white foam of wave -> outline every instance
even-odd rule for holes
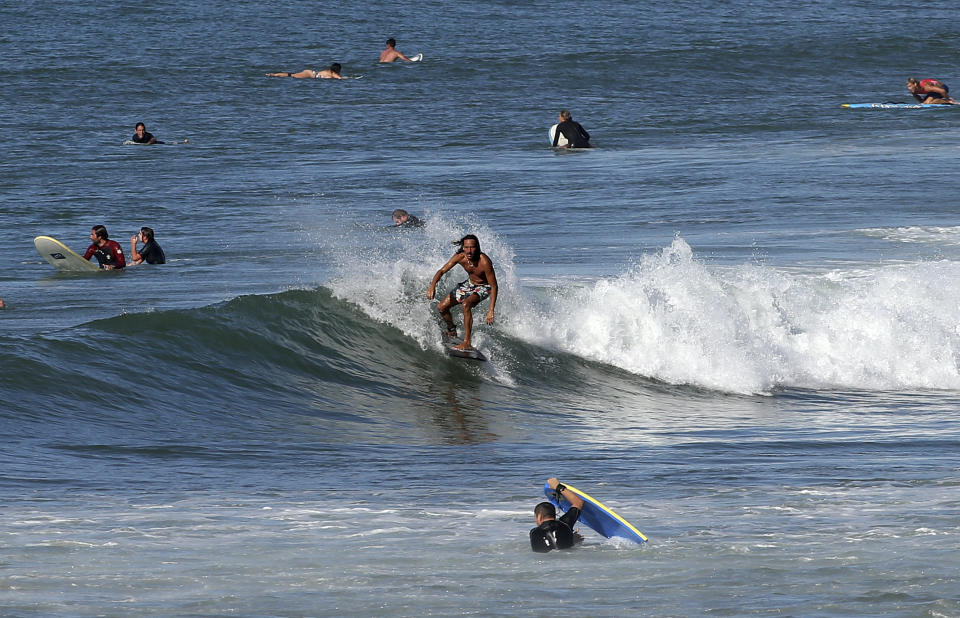
[[[960,389],[958,358],[960,350],[960,289],[953,284],[960,276],[960,263],[942,261],[813,274],[796,274],[750,263],[736,268],[711,268],[696,260],[689,245],[679,238],[661,252],[644,256],[639,264],[621,275],[576,289],[560,289],[548,307],[524,317],[516,333],[534,333],[539,343],[665,381],[741,393],[763,393],[777,387],[882,389]]]
[[[907,243],[935,243],[943,245],[960,245],[960,226],[904,226],[891,228],[870,228],[860,230],[865,236],[879,238],[890,242]]]

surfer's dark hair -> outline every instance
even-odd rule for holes
[[[334,72],[339,74],[341,70],[341,65],[338,63],[334,63],[330,66],[330,70]]]
[[[95,225],[90,229],[95,233],[97,237],[107,241],[109,238],[108,232],[105,226],[101,225]]]
[[[139,128],[139,127],[143,126],[145,130],[145,125],[143,122],[139,122],[135,125],[135,129]]]
[[[154,232],[152,228],[146,227],[142,227],[140,231],[144,238],[146,242],[152,241],[154,238]]]
[[[560,117],[564,119],[566,122],[566,120],[570,120],[572,119],[572,115],[570,111],[565,109],[562,109],[559,113]]]
[[[554,505],[549,502],[545,501],[536,505],[534,512],[535,517],[540,516],[550,518],[556,518],[556,509]]]
[[[454,241],[452,244],[459,247],[457,253],[463,253],[463,245],[466,240],[471,239],[475,241],[477,245],[478,252],[481,252],[479,239],[474,234],[468,234],[463,237],[458,241]]]
[[[390,38],[386,41],[386,45],[389,46],[395,47],[396,45],[396,41],[394,38]]]

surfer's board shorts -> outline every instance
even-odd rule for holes
[[[468,279],[457,286],[450,294],[451,299],[458,304],[474,293],[480,297],[478,303],[488,298],[491,292],[491,286],[487,284],[474,284]]]

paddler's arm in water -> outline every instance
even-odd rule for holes
[[[495,272],[492,263],[488,260],[489,266],[486,273],[487,280],[491,287],[491,292],[489,298],[489,307],[485,318],[486,324],[493,324],[495,318],[494,316],[496,300],[497,300],[498,286]]]
[[[455,265],[458,263],[463,254],[457,253],[435,274],[426,294],[428,299],[433,300],[435,295],[435,289],[441,277]]]
[[[561,496],[569,502],[572,506],[582,510],[584,502],[575,492],[568,490],[564,487],[561,491]],[[551,489],[556,490],[560,483],[556,477],[553,477],[546,480]]]

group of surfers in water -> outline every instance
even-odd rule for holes
[[[467,279],[461,282],[436,305],[446,327],[446,336],[456,338],[458,333],[450,310],[459,304],[462,310],[464,335],[461,343],[453,347],[459,350],[472,350],[473,308],[489,298],[489,305],[485,318],[486,324],[493,324],[498,290],[496,276],[492,261],[480,248],[479,240],[474,234],[469,234],[454,243],[459,249],[435,274],[426,293],[428,299],[435,300],[436,287],[443,275],[458,265],[467,273]],[[553,146],[564,148],[590,148],[590,135],[580,124],[574,121],[570,112],[566,109],[559,111],[557,128],[554,135]],[[919,102],[927,104],[958,104],[949,94],[949,87],[938,79],[919,79],[910,77],[906,83],[907,88]],[[341,79],[341,64],[333,63],[329,70],[270,73],[266,76],[302,78],[324,78]],[[104,244],[108,249],[112,246],[107,242],[106,230],[93,229],[90,237],[94,242],[85,258],[97,255],[98,259],[112,252],[104,250]],[[419,227],[424,224],[421,220],[401,209],[393,211],[393,219],[396,227]],[[386,41],[386,47],[381,53],[379,62],[412,61],[395,49],[396,41],[392,38]],[[143,123],[138,123],[133,141],[147,144],[158,143],[155,137],[146,131]],[[143,242],[153,242],[151,229],[145,227],[141,232]],[[110,262],[117,259],[108,257],[105,263],[101,261],[103,267],[111,267]],[[560,136],[566,137],[567,143],[564,147],[558,144]],[[131,239],[135,256],[139,257],[134,239]]]
[[[341,72],[342,68],[341,64],[337,63],[332,63],[329,69],[321,70],[315,70],[307,69],[297,72],[278,72],[266,73],[265,75],[269,77],[288,77],[300,79],[343,79]],[[400,60],[407,62],[413,62],[415,61],[396,50],[396,41],[393,37],[386,41],[386,47],[380,54],[379,63],[388,63]]]
[[[106,227],[102,225],[96,225],[91,228],[90,237],[91,243],[83,256],[86,261],[96,257],[101,269],[108,270],[123,270],[127,265],[126,257],[120,244],[110,238]],[[154,238],[154,232],[152,228],[143,226],[138,233],[130,238],[131,250],[131,264],[138,264],[145,263],[152,264],[165,264],[165,255],[163,250]],[[138,242],[143,244],[138,250]]]

